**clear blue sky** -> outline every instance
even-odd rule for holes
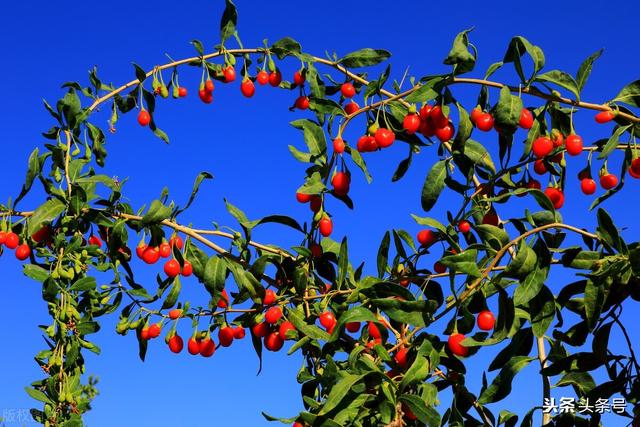
[[[478,2],[458,1],[453,4],[407,1],[383,2],[251,2],[238,0],[239,28],[245,46],[260,46],[266,36],[271,42],[287,35],[299,40],[305,50],[322,56],[326,50],[344,54],[362,47],[390,49],[396,79],[408,65],[412,74],[420,76],[445,71],[442,62],[457,31],[476,26],[471,36],[481,55],[475,76],[481,76],[488,65],[501,59],[511,36],[522,35],[545,50],[548,70],[555,68],[575,72],[583,59],[601,47],[606,49],[586,87],[584,98],[598,103],[614,96],[619,88],[638,77],[636,20],[640,7],[632,2],[613,3],[601,1]],[[53,124],[42,105],[42,97],[53,103],[63,92],[59,84],[71,80],[87,84],[87,71],[96,64],[102,79],[118,84],[133,78],[132,60],[147,68],[165,61],[164,52],[176,58],[193,54],[188,41],[200,38],[210,50],[217,41],[219,20],[224,1],[210,1],[133,3],[129,1],[90,2],[73,0],[62,2],[5,2],[1,7],[4,19],[0,31],[2,98],[0,105],[2,165],[0,172],[0,200],[17,195],[26,169],[26,160],[33,147],[44,142],[40,134]],[[217,86],[213,105],[205,106],[196,99],[199,71],[187,69],[180,79],[190,90],[189,99],[160,102],[156,118],[160,125],[173,140],[167,147],[145,129],[139,129],[132,114],[121,119],[116,135],[108,137],[109,156],[105,173],[129,179],[125,193],[136,207],[155,199],[166,184],[177,201],[185,201],[197,172],[207,169],[217,177],[203,186],[201,196],[184,219],[204,228],[211,221],[234,226],[224,207],[223,196],[244,210],[251,219],[274,213],[290,214],[302,222],[309,219],[307,207],[297,205],[293,196],[304,174],[304,166],[288,155],[287,144],[302,145],[300,135],[287,122],[305,115],[286,111],[293,101],[293,93],[260,87],[250,101],[240,95],[237,82],[229,87]],[[99,394],[86,421],[89,426],[219,425],[259,426],[269,424],[259,415],[262,410],[277,416],[291,416],[303,408],[295,375],[302,361],[296,356],[266,353],[262,375],[256,377],[257,363],[249,338],[215,354],[211,360],[171,354],[160,340],[151,344],[145,364],[138,361],[135,337],[115,335],[113,317],[94,338],[103,351],[102,357],[87,356],[88,371],[100,377]],[[407,150],[399,145],[367,158],[375,181],[369,187],[357,172],[352,188],[356,209],[351,212],[336,202],[331,203],[337,240],[348,233],[352,258],[373,261],[379,240],[388,227],[418,231],[408,214],[420,212],[419,192],[425,175],[435,158],[435,149],[424,149],[403,181],[391,185],[390,177]],[[20,266],[12,256],[0,257],[2,280],[0,343],[0,410],[30,408],[33,404],[22,388],[42,375],[31,357],[44,346],[37,325],[48,321],[37,283],[23,277]],[[542,393],[536,365],[531,365],[513,384],[517,395],[491,407],[497,412],[504,407],[520,412],[540,402]],[[620,196],[605,204],[631,241],[640,235],[636,212],[623,201],[639,200],[639,181],[621,191]],[[591,200],[570,190],[563,213],[566,222],[592,228],[592,218],[584,212]],[[468,361],[471,389],[479,392],[481,372],[496,351],[490,348]],[[588,143],[605,136],[609,128],[595,128],[590,112],[576,117],[576,127]],[[296,243],[276,227],[266,227],[256,235],[257,240],[288,245]],[[204,304],[204,292],[194,279],[184,282],[185,297]],[[627,312],[633,342],[640,342],[640,328]],[[448,204],[457,200],[440,200],[433,215],[442,218]],[[157,269],[141,266],[142,277],[152,283]],[[501,213],[522,215],[524,203]],[[289,76],[298,64],[291,60],[282,67]],[[571,161],[572,177],[585,159]],[[23,208],[35,207],[36,198],[24,201]],[[505,71],[497,77],[512,79],[514,74]],[[98,124],[106,126],[106,116],[100,115]],[[556,292],[563,282],[549,283]],[[569,388],[556,395],[573,395]],[[496,145],[487,137],[480,140]]]

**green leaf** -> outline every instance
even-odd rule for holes
[[[527,52],[533,61],[533,70],[531,78],[527,79],[530,81],[545,65],[545,59],[543,51],[537,46],[531,44],[528,40],[521,36],[515,36],[511,41],[503,59],[503,63],[508,63],[513,62],[517,72],[523,82],[527,81],[524,75],[521,62],[521,57]]]
[[[471,139],[467,139],[464,145],[464,155],[470,159],[472,163],[481,165],[493,173],[497,172],[496,171],[495,166],[493,162],[489,153],[483,145],[476,141]]]
[[[165,309],[173,307],[176,303],[181,291],[181,282],[179,277],[175,277],[174,282],[169,293],[165,299],[162,305],[161,309]],[[205,268],[205,272],[207,271]]]
[[[338,276],[337,283],[338,289],[342,287],[347,276],[349,265],[348,250],[347,237],[345,236],[342,241],[340,246],[340,250],[338,260]]]
[[[231,0],[226,0],[226,6],[221,19],[220,28],[220,40],[223,45],[225,41],[234,34],[236,30],[237,20],[237,12],[236,8],[234,4]]]
[[[298,129],[303,130],[305,142],[312,156],[311,159],[314,160],[322,156],[326,155],[326,151],[327,149],[325,136],[323,128],[313,121],[305,119],[302,119],[291,122],[291,125]]]
[[[135,74],[138,81],[141,83],[147,78],[145,70],[137,64],[136,63],[132,63],[133,66],[135,70]]]
[[[25,390],[29,396],[38,401],[46,403],[53,404],[53,401],[41,391],[39,390],[34,389],[30,387],[25,387]]]
[[[444,160],[440,160],[433,165],[425,180],[422,190],[421,201],[422,209],[427,212],[432,209],[436,202],[445,185],[445,179],[447,175],[446,167],[446,163]]]
[[[523,106],[522,99],[512,94],[508,87],[504,86],[500,91],[500,95],[499,100],[493,110],[493,113],[495,121],[500,127],[514,128],[518,125]]]
[[[454,271],[464,273],[471,277],[475,277],[476,278],[481,277],[481,273],[478,267],[477,256],[477,251],[474,249],[468,249],[458,254],[444,256],[440,261],[444,265]]]
[[[208,259],[204,268],[202,277],[201,279],[215,304],[219,300],[220,294],[224,288],[226,279],[226,274],[228,266],[224,259],[217,256],[213,256]]]
[[[206,264],[208,261],[208,257],[205,252],[204,252],[192,243],[189,243],[186,248],[185,259],[187,259],[192,265],[195,276],[201,279],[203,278]]]
[[[505,427],[515,427],[516,424],[518,420],[518,415],[515,414],[507,410],[501,410],[499,414],[498,422],[498,426],[503,425],[503,423]]]
[[[288,226],[298,231],[303,232],[304,231],[300,224],[294,219],[290,217],[282,215],[270,215],[259,219],[248,222],[249,228],[253,228],[259,225],[269,223],[275,223]]]
[[[416,221],[417,224],[422,225],[423,225],[434,228],[443,233],[447,233],[446,227],[440,222],[432,218],[426,217],[419,217],[413,214],[411,214],[412,218]]]
[[[23,264],[23,271],[24,275],[32,279],[42,283],[49,277],[49,272],[43,268],[33,264]]]
[[[356,306],[351,308],[340,316],[336,325],[333,332],[327,342],[332,342],[338,340],[340,336],[342,327],[346,324],[350,322],[378,322],[376,316],[368,309],[362,306]]]
[[[362,171],[365,175],[366,179],[369,184],[372,182],[372,178],[369,172],[365,162],[363,158],[360,153],[356,150],[351,149],[350,153],[351,157],[354,162]]]
[[[310,153],[302,152],[292,145],[288,145],[289,150],[296,160],[297,160],[304,163],[310,163],[311,161],[311,155]]]
[[[626,245],[622,239],[612,219],[605,209],[600,208],[597,213],[598,225],[596,232],[601,241],[620,251],[626,252]]]
[[[555,317],[555,300],[551,291],[545,286],[543,286],[540,292],[529,302],[529,308],[533,333],[537,337],[543,337]]]
[[[559,70],[552,70],[546,73],[537,75],[534,81],[552,83],[570,91],[575,95],[577,100],[581,99],[580,98],[580,91],[578,87],[578,84],[573,77],[569,74]]]
[[[244,212],[240,209],[231,203],[226,199],[224,199],[227,210],[238,222],[242,226],[246,228],[251,228],[250,222],[248,218]]]
[[[200,56],[203,56],[204,52],[204,48],[202,42],[196,39],[195,39],[190,42],[194,47]]]
[[[172,212],[172,208],[164,205],[160,200],[153,200],[147,212],[142,218],[141,222],[143,226],[147,226],[157,224],[170,217]]]
[[[313,172],[312,175],[307,177],[304,184],[296,190],[299,193],[304,194],[308,194],[312,195],[321,194],[327,188],[323,182],[321,174],[318,172]]]
[[[404,301],[391,297],[393,298],[380,298],[371,300],[371,304],[383,311],[393,320],[400,323],[409,324],[418,327],[423,327],[430,321],[429,317],[436,307],[435,301],[422,300],[416,301]],[[396,287],[399,285],[393,285]]]
[[[30,190],[32,186],[34,179],[40,174],[41,170],[41,166],[39,158],[39,149],[35,148],[30,155],[28,161],[28,167],[25,180],[20,193],[14,202],[14,209],[17,204]]]
[[[81,120],[79,120],[81,116],[81,104],[80,99],[74,89],[70,87],[70,89],[60,101],[58,101],[57,106],[58,111],[63,115],[65,119],[69,129],[74,129]]]
[[[402,160],[398,165],[392,177],[392,182],[395,182],[401,179],[407,173],[408,169],[411,164],[413,156],[413,151],[410,146],[409,153],[408,157]]]
[[[399,386],[400,391],[404,389],[408,386],[412,384],[424,381],[431,371],[431,366],[436,366],[438,361],[430,360],[429,357],[433,352],[433,348],[429,340],[424,340],[418,349],[415,360],[407,370]]]
[[[465,143],[469,138],[473,129],[473,126],[470,120],[469,115],[464,107],[460,104],[456,103],[458,111],[459,117],[458,126],[458,130],[454,139],[454,149],[459,149],[459,147],[465,147]]]
[[[585,313],[588,326],[594,328],[600,317],[604,303],[605,297],[605,293],[603,288],[604,284],[603,282],[597,283],[589,279],[585,287],[584,302]]]
[[[434,76],[436,77],[431,77],[418,86],[417,89],[405,97],[405,101],[409,103],[427,102],[433,100],[440,94],[434,89],[434,85],[435,86],[443,81],[443,77],[439,76]]]
[[[508,396],[511,392],[512,386],[512,382],[517,373],[527,366],[535,358],[526,356],[513,356],[506,364],[488,387],[483,391],[478,399],[478,403],[482,405],[499,401]]]
[[[346,55],[337,61],[338,63],[347,68],[356,68],[376,65],[388,59],[391,55],[387,50],[365,48]]]
[[[585,59],[580,66],[578,70],[577,75],[576,82],[579,90],[582,91],[587,80],[591,73],[593,64],[601,55],[603,52],[602,48]]]
[[[573,386],[573,387],[578,395],[582,396],[588,393],[596,387],[595,382],[591,375],[587,372],[567,372],[555,385],[555,387],[561,387],[569,385]]]
[[[390,242],[390,233],[388,230],[384,235],[378,250],[377,257],[377,261],[378,277],[383,278],[387,268],[389,252]]]
[[[488,224],[480,224],[475,227],[479,234],[483,242],[484,242],[489,246],[497,251],[508,244],[510,240],[509,236],[505,230],[499,227]]]
[[[621,102],[630,105],[634,107],[640,107],[640,80],[636,80],[623,88],[611,102]]]
[[[504,271],[505,277],[520,278],[524,277],[532,272],[537,262],[537,256],[534,250],[528,246],[523,239],[518,246],[518,249],[515,258],[509,263]]]
[[[472,54],[469,49],[468,33],[473,29],[469,29],[459,33],[455,38],[451,49],[447,57],[444,61],[444,65],[454,65],[453,75],[457,75],[472,71],[475,65],[476,59],[475,50]]]
[[[43,204],[37,208],[29,219],[28,224],[28,231],[30,235],[41,229],[44,224],[50,222],[65,210],[65,204],[58,199],[53,198],[48,200]]]
[[[157,127],[153,119],[149,126],[149,128],[153,131],[154,135],[161,139],[164,142],[168,144],[170,141],[168,136],[164,131]]]
[[[539,268],[541,267],[537,267],[532,271],[519,284],[514,293],[514,304],[518,306],[526,304],[539,294],[548,276],[549,268],[547,267]]]
[[[429,427],[438,427],[440,424],[440,414],[431,406],[427,406],[423,399],[416,395],[402,394],[404,395],[399,396],[399,400],[407,405],[411,411],[417,418],[421,422],[425,424]]]
[[[484,77],[485,80],[488,80],[491,75],[492,75],[499,69],[504,65],[504,62],[500,61],[490,65],[487,70]]]
[[[275,54],[279,59],[283,59],[285,57],[289,55],[299,55],[301,52],[301,47],[299,43],[290,37],[286,37],[281,39],[276,42],[271,46],[270,51]]]
[[[71,291],[88,291],[93,290],[97,287],[96,279],[93,277],[85,276],[75,281],[69,289]]]
[[[316,326],[307,324],[305,320],[300,313],[294,310],[289,310],[287,313],[287,319],[293,323],[297,330],[301,332],[303,335],[308,336],[313,339],[320,340],[329,341],[330,335]]]
[[[196,196],[199,190],[199,188],[203,180],[208,179],[212,179],[213,175],[207,172],[201,172],[197,176],[193,186],[192,192],[189,199],[187,203],[183,208],[178,211],[178,213],[182,212],[186,210],[190,207]]]
[[[322,409],[319,411],[318,415],[322,416],[327,414],[337,407],[357,383],[365,378],[369,374],[368,372],[364,374],[344,374],[336,384],[331,389]]]
[[[601,160],[607,158],[616,148],[619,142],[620,136],[632,126],[630,124],[625,126],[621,126],[617,127],[611,136],[603,147],[601,152],[598,156],[598,159]]]

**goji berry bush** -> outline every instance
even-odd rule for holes
[[[64,97],[46,107],[54,123],[42,134],[49,141],[33,149],[19,195],[0,207],[0,253],[23,263],[24,275],[40,284],[51,322],[42,327],[45,346],[34,358],[44,374],[26,389],[39,404],[30,415],[45,426],[80,426],[98,391],[84,355],[101,352],[92,339],[105,316],[118,316],[116,334],[136,336],[142,361],[150,345],[166,345],[167,351],[209,358],[240,340],[250,340],[260,362],[264,351],[287,351],[290,357],[305,360],[297,378],[303,395],[299,407],[282,419],[265,414],[265,419],[300,426],[347,426],[532,425],[536,411],[544,426],[599,425],[602,414],[551,413],[541,410],[553,387],[567,387],[567,393],[586,402],[621,397],[630,405],[618,414],[620,424],[640,425],[640,368],[621,314],[640,301],[640,244],[616,225],[604,206],[626,185],[638,185],[640,156],[634,132],[640,131],[640,81],[614,86],[607,102],[589,102],[580,97],[600,52],[585,58],[575,74],[555,69],[548,70],[542,49],[523,37],[512,37],[502,58],[483,71],[476,70],[477,53],[469,30],[458,33],[445,60],[449,73],[390,80],[389,51],[366,48],[344,55],[315,56],[290,37],[247,49],[236,28],[238,17],[234,2],[226,0],[218,45],[209,52],[199,40],[193,40],[194,55],[145,70],[134,63],[132,80],[119,86],[105,83],[93,68],[88,84],[64,83]],[[225,203],[236,224],[204,228],[181,222],[211,172],[194,173],[195,183],[187,203],[177,204],[165,191],[156,200],[131,201],[126,184],[104,173],[108,160],[107,139],[119,142],[116,129],[120,115],[135,114],[138,124],[168,143],[158,112],[174,99],[197,96],[204,104],[215,104],[216,92],[229,90],[249,99],[261,90],[288,90],[304,149],[288,146],[293,158],[307,167],[293,200],[309,206],[309,216],[302,221],[280,213],[251,220],[238,205]],[[357,210],[358,195],[351,192],[352,175],[371,181],[366,159],[401,147],[409,153],[395,168],[392,181],[400,181],[421,153],[428,166],[422,187],[417,191],[423,211],[413,215],[415,230],[388,229],[380,242],[372,242],[374,263],[350,258],[348,236],[335,236],[333,209],[340,203]],[[512,380],[522,369],[535,369],[540,373],[539,392],[520,391],[532,410],[520,415],[500,404],[512,391]],[[598,224],[592,231],[564,222],[562,209],[578,191],[594,199],[588,212]],[[500,348],[478,390],[467,386],[465,361],[490,345]],[[253,232],[268,223],[298,234],[296,244],[254,241]],[[197,281],[210,303],[203,306],[190,303],[181,292],[185,281]],[[592,115],[600,134],[583,136],[573,125],[575,115]],[[456,195],[443,218],[427,216],[445,191]],[[157,272],[157,283],[141,285],[135,271],[147,264]],[[565,283],[549,283],[552,269],[573,270],[575,278]],[[39,205],[21,207],[35,185],[45,196]],[[91,121],[97,110],[112,112],[108,128]],[[626,345],[622,353],[609,346],[611,333],[621,334]],[[496,70],[513,69],[513,82],[491,80]],[[510,218],[500,212],[505,203],[524,207],[519,215]],[[292,76],[280,72],[286,61],[300,64]],[[491,147],[473,138],[480,133],[495,141]],[[472,90],[475,96],[457,96],[457,86]],[[437,406],[446,394],[449,408]]]

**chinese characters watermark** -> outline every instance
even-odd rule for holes
[[[594,413],[601,414],[609,413],[624,414],[626,410],[627,403],[624,398],[619,398],[607,399],[599,398],[592,403],[587,397],[578,399],[570,397],[562,397],[558,400],[555,398],[545,398],[542,407],[544,413],[569,413],[590,414]]]
[[[26,423],[34,423],[35,421],[31,415],[30,410],[25,408],[3,408],[0,413],[0,424],[5,425],[17,424],[19,423],[22,425]]]

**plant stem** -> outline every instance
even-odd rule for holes
[[[544,337],[537,337],[537,344],[538,358],[540,362],[541,369],[547,368],[548,364],[544,341]],[[543,399],[550,399],[550,380],[546,374],[541,374],[543,383]],[[542,425],[545,426],[551,422],[551,413],[543,413]]]

